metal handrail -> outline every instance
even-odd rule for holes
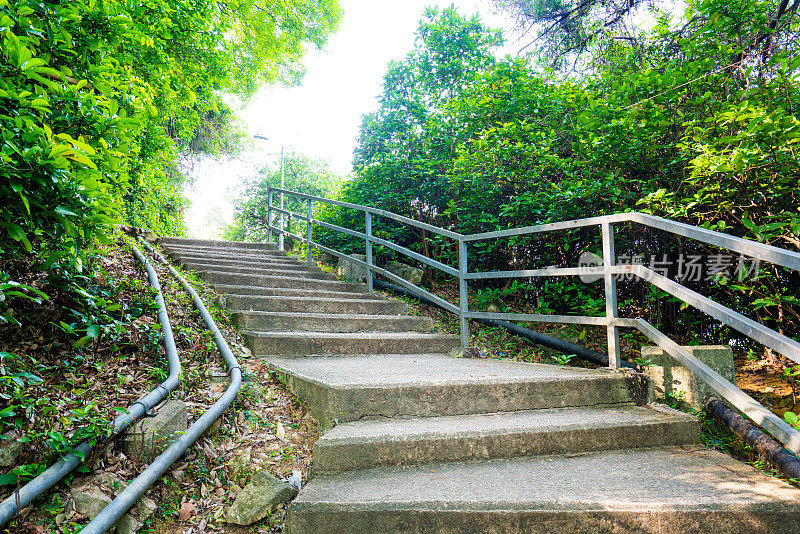
[[[800,343],[760,324],[642,265],[617,265],[614,247],[615,234],[614,225],[622,223],[634,223],[698,241],[800,272],[800,253],[643,213],[632,212],[467,235],[440,228],[379,209],[276,188],[269,188],[268,230],[270,241],[275,233],[294,237],[307,245],[307,261],[312,262],[312,247],[367,268],[367,290],[373,291],[373,275],[377,273],[411,290],[422,294],[459,317],[461,345],[465,348],[469,345],[469,319],[492,319],[579,324],[605,326],[607,330],[609,368],[620,368],[619,328],[635,328],[701,379],[717,394],[761,426],[795,453],[800,452],[800,433],[787,423],[681,347],[645,320],[618,317],[617,293],[615,274],[630,274],[657,287],[758,342],[781,353],[796,363],[800,363]],[[605,315],[597,317],[533,314],[475,312],[468,309],[468,280],[484,279],[571,276],[577,275],[596,276],[603,278],[605,297]],[[603,266],[570,268],[556,267],[512,271],[470,272],[468,268],[467,243],[581,228],[600,227]],[[374,264],[373,244],[382,245],[457,278],[459,282],[459,304],[453,304]],[[451,267],[404,247],[372,235],[372,216],[379,216],[413,226],[456,241],[458,246],[458,268]],[[358,260],[313,241],[313,224],[365,240],[366,261]],[[358,232],[313,219],[313,202],[361,211],[365,218],[365,232]],[[306,200],[306,215],[275,209],[272,203],[274,192]],[[306,221],[306,237],[289,234],[282,219],[280,227],[273,225],[273,211]]]

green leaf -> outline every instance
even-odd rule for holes
[[[26,195],[19,193],[19,196],[22,201],[28,215],[31,215],[31,211],[29,202]]]
[[[90,339],[94,339],[100,336],[100,326],[98,325],[91,325],[87,327],[86,332],[86,336],[87,340]]]
[[[93,169],[97,169],[96,164],[86,155],[84,153],[73,150],[67,150],[62,153],[63,156],[70,159],[87,166]]]
[[[55,251],[50,253],[45,261],[41,267],[46,270],[50,269],[54,263],[66,255],[66,251]]]
[[[0,476],[0,485],[17,485],[19,478],[17,475],[12,472],[10,473],[6,473]]]
[[[32,246],[27,236],[22,227],[14,223],[5,223],[4,227],[5,226],[10,237],[16,241],[22,242],[27,252],[32,252]]]
[[[56,206],[55,211],[61,215],[68,216],[78,217],[78,214],[73,211],[63,207],[64,206]]]
[[[32,58],[23,63],[20,69],[24,71],[33,67],[37,67],[45,65],[47,63],[43,59],[39,58]]]

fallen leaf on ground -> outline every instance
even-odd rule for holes
[[[187,521],[190,517],[196,510],[196,502],[192,499],[187,500],[184,498],[178,511],[178,521]]]

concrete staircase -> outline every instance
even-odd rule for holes
[[[404,303],[392,301],[367,293],[365,285],[343,283],[323,271],[315,264],[302,263],[277,250],[273,243],[203,241],[179,238],[162,238],[161,244],[176,263],[192,269],[226,295],[227,304],[234,311],[235,320],[255,354],[262,356],[349,355],[356,354],[413,352],[423,344],[428,352],[446,352],[458,343],[457,336],[445,336],[432,333],[432,321],[427,318],[406,315],[407,307]]]
[[[288,533],[467,532],[475,533],[626,532],[793,532],[800,533],[800,491],[700,444],[700,426],[694,417],[651,403],[649,388],[639,375],[498,360],[454,359],[444,355],[459,343],[457,337],[432,333],[430,320],[405,315],[406,305],[366,293],[365,285],[340,283],[316,268],[287,257],[271,244],[212,242],[170,238],[161,241],[175,261],[191,268],[223,292],[255,355],[264,358],[310,406],[315,417],[330,429],[315,443],[312,477],[291,506],[287,526]]]

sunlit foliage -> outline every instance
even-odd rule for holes
[[[46,267],[62,259],[80,267],[88,250],[107,235],[112,223],[126,221],[163,233],[181,232],[184,201],[178,190],[182,179],[175,161],[180,152],[219,153],[237,145],[232,114],[221,98],[223,90],[249,96],[260,82],[295,81],[302,70],[300,62],[307,45],[320,47],[341,18],[336,0],[317,1],[231,0],[89,0],[61,1],[0,0],[0,222],[0,247],[6,253],[29,253]]]

